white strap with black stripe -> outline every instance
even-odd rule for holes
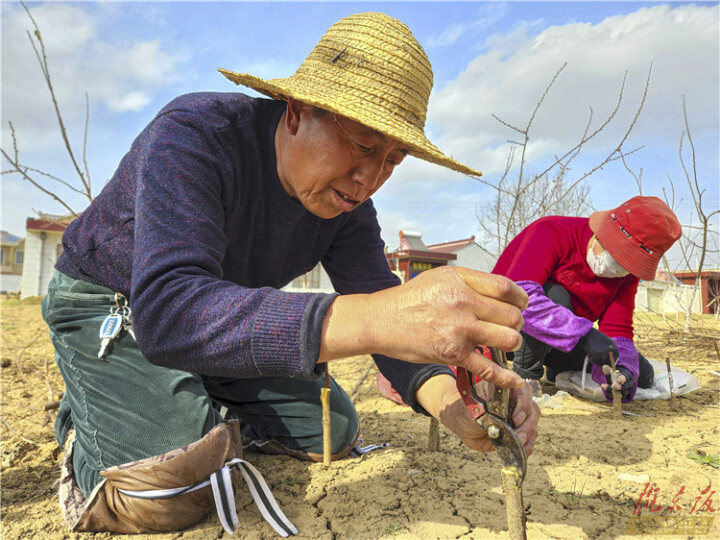
[[[235,506],[234,493],[230,473],[232,467],[237,466],[244,478],[254,501],[264,518],[275,530],[280,536],[285,537],[297,534],[298,530],[287,518],[278,505],[269,487],[258,470],[248,462],[239,458],[228,461],[221,469],[211,474],[208,479],[191,486],[167,489],[138,491],[122,489],[117,489],[121,493],[131,497],[147,499],[166,499],[197,490],[206,486],[211,485],[217,513],[223,527],[231,536],[239,525]]]

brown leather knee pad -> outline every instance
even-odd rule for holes
[[[199,440],[187,446],[156,456],[106,469],[100,473],[104,479],[87,500],[84,510],[71,526],[74,531],[107,531],[123,533],[174,531],[188,527],[203,519],[215,507],[211,486],[206,486],[191,492],[164,499],[148,499],[132,497],[119,491],[124,490],[139,492],[150,490],[162,490],[191,486],[203,481],[233,458],[243,458],[242,441],[238,420],[233,420],[216,426]],[[235,469],[232,473],[233,484],[237,485],[241,476]]]

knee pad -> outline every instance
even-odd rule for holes
[[[156,456],[106,469],[99,473],[104,478],[75,512],[68,512],[67,501],[78,503],[77,492],[68,493],[66,481],[61,480],[61,501],[66,517],[74,521],[69,523],[73,531],[105,531],[129,533],[175,531],[194,525],[216,508],[223,527],[231,534],[238,525],[234,500],[234,487],[240,484],[240,473],[245,478],[254,499],[270,524],[276,526],[265,514],[274,514],[282,524],[283,537],[298,532],[280,510],[261,476],[251,465],[243,461],[242,441],[238,420],[215,425],[202,439],[187,446]],[[270,505],[270,511],[258,503],[257,490],[261,491]],[[64,467],[73,461],[66,456]]]

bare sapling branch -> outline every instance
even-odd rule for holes
[[[600,163],[594,167],[589,171],[577,179],[574,183],[570,185],[569,190],[571,189],[603,167],[614,158],[615,154],[622,152],[622,147],[631,133],[635,126],[645,103],[651,79],[652,69],[652,65],[651,63],[649,70],[641,100],[636,110],[635,114],[626,131],[614,150]],[[617,108],[615,110],[612,115],[614,117],[619,107],[622,97],[620,97]],[[624,88],[625,79],[623,81],[623,86]]]
[[[526,517],[523,500],[522,491],[522,485],[519,479],[519,474],[516,466],[502,466],[501,471],[503,486],[503,490],[505,497],[509,540],[526,540]]]
[[[65,209],[72,216],[80,215],[58,190],[48,185],[47,180],[55,182],[81,196],[88,201],[93,201],[91,181],[87,158],[88,135],[89,129],[89,99],[85,93],[85,120],[83,137],[82,168],[79,163],[69,139],[67,127],[61,111],[50,71],[46,48],[41,31],[35,19],[25,3],[20,2],[32,25],[32,31],[26,32],[47,88],[65,150],[75,172],[79,179],[79,188],[75,183],[62,179],[55,175],[35,167],[28,166],[22,163],[19,157],[19,151],[14,125],[9,121],[13,144],[12,155],[5,149],[0,149],[3,156],[12,167],[4,170],[1,174],[17,174],[36,188],[53,199]]]
[[[570,178],[573,162],[580,156],[587,145],[608,127],[616,118],[624,99],[627,79],[627,71],[623,76],[614,107],[597,127],[593,127],[595,113],[593,108],[589,106],[589,114],[578,141],[568,150],[558,155],[538,173],[528,174],[528,151],[532,136],[532,130],[540,109],[567,64],[563,64],[554,74],[537,101],[524,128],[520,127],[497,116],[492,115],[500,124],[522,135],[522,139],[511,142],[504,173],[495,183],[484,179],[484,184],[493,188],[495,192],[494,202],[484,211],[477,211],[480,228],[485,236],[495,245],[499,254],[510,241],[514,237],[531,222],[541,217],[554,214],[567,215],[581,215],[593,209],[588,188],[580,189],[581,182],[612,161],[622,160],[629,170],[625,157],[639,151],[642,147],[626,151],[623,146],[636,125],[646,100],[652,72],[652,64],[649,69],[642,95],[631,120],[620,139],[600,162],[578,177]],[[641,190],[641,175],[634,176]]]
[[[13,172],[21,175],[24,179],[28,181],[38,189],[55,200],[71,213],[73,216],[78,214],[61,198],[54,192],[46,188],[29,175],[27,173],[27,169],[17,162],[17,157],[19,153],[15,144],[16,140],[14,134],[14,129],[11,123],[10,124],[11,131],[13,134],[14,151],[15,159],[11,158],[4,149],[0,149],[0,151],[5,158],[14,168]]]
[[[53,106],[60,129],[62,138],[69,157],[85,189],[88,200],[92,200],[91,188],[89,183],[79,166],[67,134],[67,130],[58,104],[49,69],[48,61],[44,43],[40,30],[34,18],[25,4],[21,2],[34,27],[34,38],[28,30],[27,34],[37,58],[47,87],[49,91]]]
[[[687,115],[685,96],[682,95],[682,110],[685,130],[681,135],[679,146],[679,158],[698,217],[700,224],[700,231],[701,241],[697,244],[690,238],[691,246],[700,250],[697,259],[697,267],[695,277],[695,284],[686,314],[685,332],[689,331],[692,306],[700,285],[702,272],[706,256],[708,252],[708,235],[712,217],[720,212],[720,209],[716,209],[706,215],[703,203],[703,196],[706,189],[701,189],[698,179],[696,159],[696,150],[694,145]],[[691,169],[686,166],[683,149],[683,141],[686,134],[690,149]],[[689,263],[687,268],[693,268]]]

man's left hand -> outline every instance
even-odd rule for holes
[[[463,402],[457,389],[455,379],[449,375],[442,374],[431,378],[427,381],[417,390],[416,397],[419,403],[445,426],[453,432],[469,447],[482,452],[492,451],[494,447],[486,433],[479,423],[472,419]],[[512,416],[512,423],[520,441],[523,445],[528,456],[532,453],[537,435],[537,428],[540,415],[540,410],[538,406],[532,399],[532,391],[527,382],[523,387],[511,389],[511,405],[515,404]]]

